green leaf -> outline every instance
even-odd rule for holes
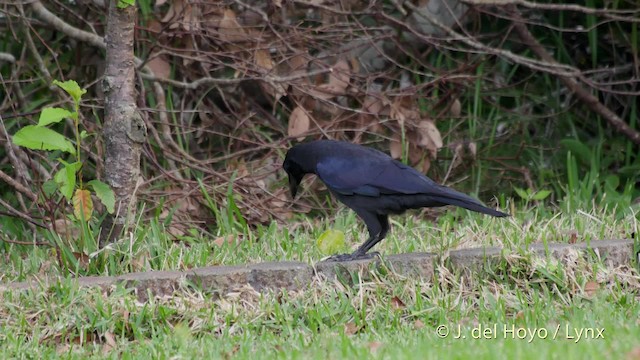
[[[114,213],[115,203],[115,195],[112,189],[105,183],[101,181],[97,180],[92,180],[87,183],[87,185],[92,186],[94,191],[96,195],[100,200],[106,207],[109,213]]]
[[[531,200],[535,200],[538,201],[543,200],[548,197],[551,193],[551,191],[547,190],[540,190],[531,196]]]
[[[66,199],[70,201],[73,195],[76,184],[76,175],[77,171],[81,168],[82,164],[81,162],[69,163],[64,163],[64,167],[58,171],[54,177],[54,181],[58,184],[61,192]]]
[[[591,163],[592,153],[588,146],[581,142],[577,140],[573,139],[564,139],[560,141],[561,145],[571,151],[583,165],[590,166]]]
[[[30,125],[19,130],[13,137],[14,144],[31,149],[38,150],[61,150],[75,155],[75,149],[72,143],[69,141],[62,135],[48,128]]]
[[[80,138],[84,140],[85,139],[90,136],[92,135],[88,133],[87,132],[86,130],[82,130],[80,134]]]
[[[54,80],[53,83],[61,88],[66,92],[73,98],[76,103],[79,103],[81,98],[87,91],[86,89],[81,89],[75,80],[70,80],[63,82],[57,81],[59,80]]]
[[[118,0],[117,7],[120,8],[126,8],[130,6],[135,6],[135,0]]]
[[[323,254],[327,255],[336,253],[342,250],[346,247],[345,242],[345,236],[343,232],[338,230],[329,229],[320,235],[317,240],[317,245],[319,249]]]
[[[611,188],[612,189],[617,189],[620,184],[620,179],[617,175],[613,174],[609,175],[605,178],[605,184]]]
[[[71,117],[73,113],[65,109],[61,108],[44,108],[40,114],[39,121],[37,126],[42,127],[53,123],[57,123],[66,118]]]
[[[58,188],[58,184],[53,180],[49,180],[45,182],[44,182],[42,186],[42,189],[45,194],[50,197]]]
[[[519,196],[524,200],[530,200],[530,191],[525,190],[517,187],[514,187],[514,189]]]

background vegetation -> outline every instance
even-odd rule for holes
[[[136,102],[147,133],[143,146],[135,226],[114,243],[99,250],[98,233],[109,203],[102,187],[93,188],[99,199],[81,187],[102,179],[104,171],[104,86],[106,9],[103,0],[0,2],[0,282],[54,277],[62,280],[51,287],[20,292],[0,291],[0,351],[6,357],[148,357],[253,357],[261,355],[286,358],[379,356],[395,358],[477,356],[532,357],[563,352],[580,359],[598,353],[637,358],[639,274],[631,265],[611,270],[595,259],[587,262],[572,258],[553,263],[536,261],[518,251],[530,243],[589,241],[610,238],[631,238],[637,235],[640,168],[638,109],[640,69],[638,28],[640,12],[635,1],[538,2],[424,1],[234,1],[140,0],[135,28]],[[514,215],[501,222],[458,210],[430,210],[394,219],[392,233],[380,246],[381,253],[446,250],[495,244],[515,253],[505,258],[502,272],[476,274],[470,279],[440,267],[434,280],[400,279],[391,274],[377,274],[352,286],[320,281],[307,292],[258,294],[250,288],[217,297],[197,290],[143,303],[122,288],[108,293],[78,289],[68,278],[79,275],[115,275],[129,272],[285,260],[318,261],[323,255],[314,242],[325,229],[341,229],[354,246],[365,235],[353,213],[338,207],[318,181],[308,180],[299,199],[291,202],[280,163],[292,143],[319,138],[333,138],[374,146],[428,174],[437,181],[469,193]],[[606,328],[604,341],[538,341],[532,346],[523,340],[465,341],[438,338],[434,330],[440,324],[467,329],[494,323],[553,329],[557,324],[580,328]],[[45,151],[16,146],[15,133],[42,122],[41,113],[48,107],[74,109],[74,115],[45,125],[65,138],[67,152],[50,147]],[[75,80],[87,92],[72,98],[53,81]],[[71,201],[70,181],[65,168],[72,168],[73,182],[83,193],[83,201]]]

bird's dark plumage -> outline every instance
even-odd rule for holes
[[[336,256],[335,260],[344,260],[365,257],[368,250],[385,237],[389,229],[388,214],[400,214],[409,209],[453,205],[474,211],[498,217],[503,217],[508,215],[485,206],[474,198],[436,183],[425,175],[377,150],[352,143],[328,140],[320,140],[294,146],[287,153],[283,166],[288,175],[292,198],[296,195],[298,186],[304,176],[309,173],[316,174],[339,200],[355,211],[367,226],[370,238],[352,254]]]

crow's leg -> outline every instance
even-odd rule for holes
[[[384,214],[378,214],[371,212],[358,209],[359,210],[354,209],[360,218],[362,218],[368,228],[369,238],[355,251],[351,254],[343,254],[331,256],[331,257],[325,261],[345,261],[372,258],[379,255],[378,252],[367,254],[369,250],[385,237],[389,229],[388,215]]]
[[[375,228],[372,228],[367,220],[363,218],[369,229],[370,236],[368,240],[359,247],[352,255],[357,258],[363,256],[373,247],[379,242],[386,237],[389,230],[389,225],[388,216],[385,214],[375,214],[376,221],[375,223],[379,226]],[[371,231],[378,231],[375,233]]]

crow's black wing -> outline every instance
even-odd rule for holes
[[[453,205],[495,216],[506,216],[507,214],[486,207],[476,199],[452,189],[438,184],[429,178],[412,168],[392,159],[388,155],[375,151],[358,152],[354,151],[346,156],[326,156],[316,163],[316,173],[320,178],[332,191],[344,195],[356,195],[376,197],[387,195],[415,195],[417,196],[403,199],[406,208],[415,208],[429,206]]]
[[[368,196],[378,196],[382,194],[428,194],[434,192],[439,193],[440,186],[416,170],[390,158],[372,157],[354,157],[350,158],[338,157],[327,157],[316,164],[316,173],[326,185],[334,191],[346,195],[354,194]]]

